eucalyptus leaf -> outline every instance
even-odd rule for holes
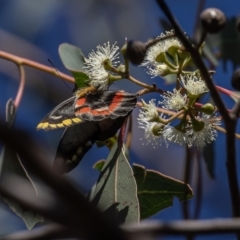
[[[209,144],[208,143],[205,147],[204,145],[203,152],[203,157],[205,161],[209,175],[211,176],[211,178],[215,179],[215,151],[214,153],[215,147],[215,142],[213,142]]]
[[[141,219],[147,218],[155,214],[165,208],[172,206],[173,202],[173,198],[176,197],[181,201],[187,200],[193,197],[193,193],[191,187],[183,182],[178,180],[162,174],[159,172],[152,170],[147,170],[143,165],[134,164],[133,167],[134,175],[137,183],[139,204],[140,204],[140,211]]]
[[[106,160],[100,160],[96,162],[93,166],[94,169],[101,171],[104,165],[105,161]]]
[[[0,182],[1,186],[4,186],[5,178],[10,174],[17,175],[26,180],[32,190],[35,195],[36,193],[36,189],[34,185],[27,172],[22,164],[20,159],[17,153],[12,149],[8,146],[4,146],[0,155]],[[43,221],[43,217],[29,210],[22,207],[17,203],[3,196],[2,195],[3,200],[8,204],[15,214],[22,218],[26,225],[28,229],[32,229],[34,226],[36,224]],[[6,103],[6,118],[8,127],[11,128],[14,122],[16,114],[16,110],[12,98]],[[18,187],[20,186],[16,186],[16,188]]]
[[[88,75],[84,72],[84,67],[83,69],[84,63],[84,55],[81,50],[81,49],[73,45],[66,43],[64,43],[59,46],[59,54],[62,61],[64,65],[72,74],[75,80],[77,87],[79,88],[87,86],[86,81],[87,80],[89,79]]]
[[[122,149],[118,148],[118,142],[116,142],[111,150],[107,159],[105,162],[99,177],[95,190],[95,196],[92,203],[94,203],[111,218],[118,223],[137,222],[139,221],[139,205],[137,195],[137,188],[135,178],[134,178],[132,169]]]

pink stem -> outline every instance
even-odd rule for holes
[[[18,65],[18,67],[20,75],[20,81],[19,86],[16,97],[14,102],[16,109],[19,107],[23,93],[25,84],[25,73],[23,65]]]

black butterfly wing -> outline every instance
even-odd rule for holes
[[[82,159],[86,153],[92,146],[93,143],[98,140],[103,141],[115,135],[117,131],[123,124],[127,116],[119,117],[115,119],[108,118],[101,121],[87,121],[77,125],[71,127],[66,129],[59,144],[54,162],[54,169],[61,174],[66,173],[70,171],[76,167]]]
[[[82,120],[77,117],[76,116],[74,110],[74,104],[76,100],[76,96],[74,96],[61,103],[57,106],[37,125],[37,130],[42,129],[47,130],[59,128],[68,127],[82,122]]]

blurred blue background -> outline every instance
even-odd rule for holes
[[[50,0],[33,1],[27,0],[16,1],[10,0],[0,2],[0,50],[50,66],[48,59],[49,57],[59,71],[69,73],[62,64],[58,54],[58,46],[62,43],[66,42],[80,47],[86,55],[98,45],[109,41],[113,43],[117,40],[117,45],[121,47],[124,43],[125,38],[145,41],[160,34],[163,30],[159,24],[159,18],[164,16],[154,1],[119,0]],[[24,128],[40,142],[45,149],[43,153],[46,157],[47,162],[52,163],[59,140],[64,130],[57,130],[48,132],[36,131],[36,125],[54,106],[73,95],[60,79],[26,66],[26,86],[15,124],[16,127]],[[231,211],[230,198],[225,163],[225,135],[220,132],[216,144],[216,162],[215,171],[216,179],[212,180],[207,173],[203,158],[201,163],[203,172],[203,195],[200,219],[221,218],[231,217]],[[150,146],[143,146],[140,140],[143,136],[143,132],[138,128],[136,119],[138,114],[138,109],[134,109],[134,116],[133,141],[130,152],[131,162],[142,164],[147,168],[154,169],[172,177],[183,180],[185,159],[185,151],[182,147],[172,144],[166,150],[165,146],[154,149]],[[89,190],[96,181],[99,173],[91,168],[97,160],[105,159],[108,153],[108,148],[98,149],[94,146],[86,155],[81,163],[69,176],[75,183]],[[12,63],[0,58],[0,118],[5,119],[5,104],[9,98],[15,98],[19,83],[17,67]],[[188,0],[183,1],[169,0],[168,3],[172,11],[188,35],[192,37],[195,24],[198,1]],[[0,203],[0,234],[8,233],[26,228],[23,222],[8,209],[4,203]],[[213,0],[205,2],[205,7],[215,7],[220,9],[229,17],[235,16],[239,13],[240,5],[236,9],[236,1]],[[160,212],[151,218],[168,221],[182,219],[182,207],[178,200],[174,199],[173,206]],[[166,85],[162,79],[158,78],[151,79],[142,68],[131,66],[131,74],[136,78],[150,84],[155,83],[161,88],[171,90],[172,86]],[[222,70],[221,61],[214,76],[215,83],[231,90],[230,80],[233,68],[230,62],[227,63],[227,72]],[[115,89],[123,89],[135,92],[140,88],[124,79],[111,87]],[[234,235],[215,235],[213,236],[196,237],[196,239],[235,239]],[[193,167],[191,186],[195,191],[196,167]],[[228,107],[232,107],[234,103],[231,99],[224,97]],[[195,202],[194,197],[190,202],[190,213],[194,210]],[[145,99],[159,98],[158,94],[147,95]],[[180,237],[163,237],[160,239],[185,239]],[[196,166],[196,160],[192,159],[194,166]],[[239,147],[239,140],[237,140],[237,150]],[[74,87],[68,84],[70,88]]]

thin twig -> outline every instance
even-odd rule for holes
[[[148,89],[152,92],[157,92],[161,94],[162,94],[166,91],[163,91],[163,90],[156,87],[156,85],[149,85],[142,82],[136,79],[131,76],[128,76],[127,79],[136,84],[144,88]]]
[[[25,71],[23,65],[17,65],[19,70],[20,79],[19,86],[16,97],[14,101],[14,104],[17,110],[18,106],[19,107],[22,97],[24,89],[25,83]]]
[[[10,61],[17,64],[18,65],[24,65],[40,70],[61,78],[72,83],[76,83],[75,82],[74,78],[69,76],[69,75],[59,72],[56,72],[55,68],[52,68],[42,64],[32,61],[28,59],[24,58],[8,53],[1,51],[0,52],[0,58]]]
[[[215,126],[215,129],[221,132],[226,134],[226,129],[224,129],[224,128],[219,126]],[[240,134],[236,133],[235,134],[235,138],[240,139]]]
[[[193,37],[196,42],[197,42],[198,38],[197,40],[197,33],[199,29],[200,24],[198,23],[200,23],[199,18],[200,14],[203,10],[205,4],[205,0],[198,0],[198,4],[197,9],[195,16],[196,16],[194,29],[194,33]]]

